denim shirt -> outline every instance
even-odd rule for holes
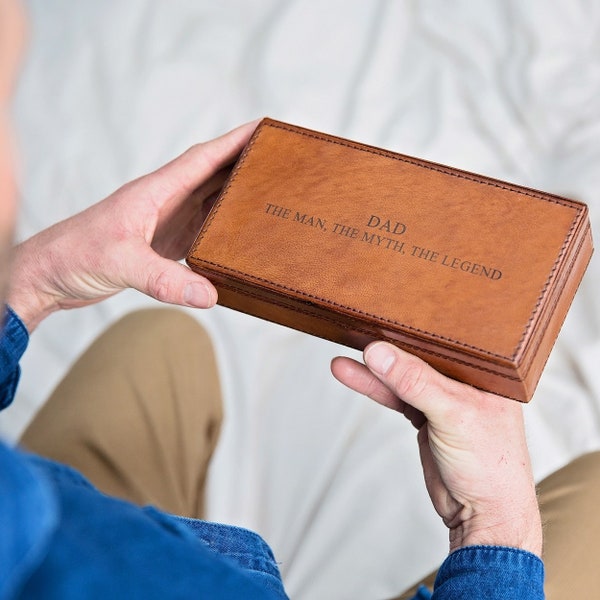
[[[277,564],[269,547],[259,535],[241,528],[169,515],[153,507],[140,507],[105,495],[97,490],[81,475],[69,467],[0,444],[0,600],[19,598],[69,599],[83,598],[121,598],[150,600],[154,598],[287,599]],[[474,546],[454,551],[444,562],[438,574],[433,594],[422,586],[413,600],[448,600],[484,598],[491,600],[542,599],[544,571],[541,559],[527,552],[506,547]],[[8,309],[0,344],[0,408],[5,408],[12,401],[20,375],[18,363],[28,343],[27,330],[12,310]]]

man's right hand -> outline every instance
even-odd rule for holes
[[[385,342],[376,342],[366,347],[364,354],[366,366],[348,358],[338,357],[332,363],[332,372],[337,379],[352,389],[404,414],[418,430],[418,441],[427,490],[435,508],[449,529],[451,551],[468,545],[496,545],[520,548],[541,556],[542,546],[542,528],[525,435],[521,404],[517,402],[481,391],[443,376],[421,360]]]

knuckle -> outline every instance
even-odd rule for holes
[[[394,383],[395,390],[400,397],[412,398],[421,396],[425,390],[428,383],[427,369],[427,365],[418,359],[410,359],[406,364],[404,368],[396,377]]]
[[[218,162],[211,152],[209,146],[205,143],[196,143],[188,149],[187,154],[199,166],[204,167],[210,171],[214,170]]]
[[[161,302],[170,302],[170,294],[171,288],[168,275],[164,270],[156,274],[151,275],[148,286],[150,295]]]
[[[369,398],[383,405],[398,410],[396,393],[385,384],[377,378],[371,376],[365,380],[365,383],[362,392],[365,395]]]
[[[381,393],[383,385],[380,381],[375,378],[370,378],[366,380],[364,395],[374,400],[378,400],[381,396]]]

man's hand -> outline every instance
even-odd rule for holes
[[[163,302],[203,308],[212,307],[217,301],[217,292],[211,284],[179,262],[192,243],[207,213],[210,201],[221,189],[229,168],[249,139],[257,123],[252,122],[212,141],[194,146],[165,166],[124,186],[107,198],[84,211],[41,232],[18,246],[15,250],[8,302],[24,321],[30,332],[50,313],[59,309],[79,307],[97,302],[129,287],[134,288]]]
[[[384,405],[403,413],[418,431],[418,441],[427,490],[435,508],[450,531],[450,551],[468,545],[502,545],[528,550],[540,556],[542,548],[542,534],[540,517],[525,436],[521,405],[516,402],[484,392],[445,377],[417,358],[387,343],[375,342],[367,347],[364,354],[366,366],[347,358],[337,357],[332,363],[332,373],[342,383]]]

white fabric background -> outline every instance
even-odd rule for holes
[[[586,201],[590,206],[594,228],[600,217],[600,3],[593,0],[490,0],[478,3],[461,0],[252,0],[154,0],[102,1],[30,0],[31,43],[16,101],[15,114],[21,158],[22,206],[18,236],[22,238],[99,200],[125,182],[159,166],[195,142],[211,138],[240,123],[265,115]],[[213,335],[220,359],[228,416],[209,481],[210,518],[255,528],[273,546],[291,597],[301,599],[383,598],[399,591],[444,558],[447,535],[430,506],[422,483],[413,430],[399,417],[342,388],[328,373],[331,356],[356,352],[219,308],[207,312],[193,311]],[[526,417],[536,477],[542,477],[580,453],[600,446],[600,306],[597,290],[600,266],[594,257]],[[23,377],[16,405],[0,417],[0,434],[14,440],[74,359],[105,326],[129,310],[154,303],[131,291],[100,305],[53,316],[36,331],[23,364]]]

